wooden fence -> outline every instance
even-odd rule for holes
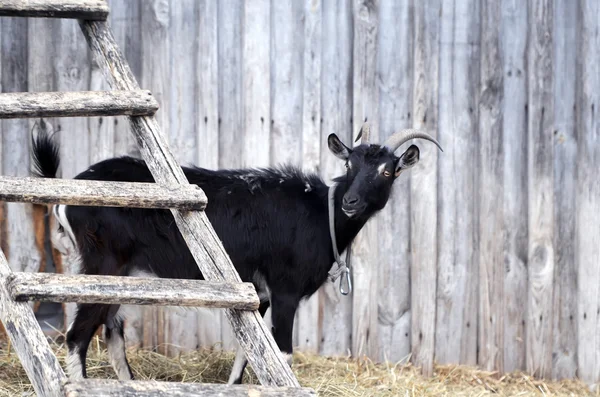
[[[111,25],[143,89],[150,89],[161,105],[157,116],[180,163],[212,167],[260,166],[288,162],[319,172],[328,181],[344,168],[328,151],[324,139],[333,131],[349,142],[365,119],[373,124],[375,139],[383,139],[399,128],[417,127],[437,136],[446,151],[438,154],[432,145],[421,145],[421,163],[396,182],[390,203],[361,233],[356,244],[353,296],[343,297],[331,283],[302,305],[295,326],[295,345],[324,354],[365,354],[377,360],[412,360],[430,372],[433,362],[474,364],[502,371],[521,369],[546,377],[580,377],[591,383],[600,382],[600,181],[600,137],[596,111],[600,89],[599,1],[591,0],[360,0],[252,1],[231,0],[111,1]],[[90,54],[75,21],[0,18],[0,87],[2,92],[107,89],[98,68],[89,67]],[[73,119],[39,121],[8,120],[0,122],[1,175],[27,175],[29,163],[29,130],[46,125],[58,133],[62,147],[61,176],[69,178],[96,161],[136,150],[125,118]],[[234,340],[219,312],[183,312],[149,308],[128,329],[129,341],[170,353],[216,343],[233,349]],[[33,215],[44,211],[24,204],[7,204],[2,208],[1,240],[14,270],[35,271],[43,264],[43,229]]]

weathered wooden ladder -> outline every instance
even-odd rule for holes
[[[164,208],[170,209],[181,232],[206,281],[150,279],[123,277],[75,276],[21,273],[12,273],[2,252],[0,250],[0,318],[37,394],[41,396],[182,395],[253,395],[314,395],[314,391],[300,386],[257,311],[259,300],[252,284],[242,282],[203,210],[208,202],[201,188],[189,184],[181,168],[173,156],[154,116],[159,106],[149,91],[142,91],[118,47],[106,20],[110,9],[104,0],[0,0],[0,16],[69,18],[78,19],[89,46],[113,90],[108,92],[16,93],[0,94],[0,118],[55,117],[127,115],[142,155],[157,184],[104,182],[0,177],[0,200],[17,202],[127,207]],[[231,326],[262,386],[239,386],[186,384],[162,382],[91,380],[70,383],[52,351],[27,300],[66,302],[149,304],[225,308]]]

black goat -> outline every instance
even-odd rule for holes
[[[306,174],[293,167],[217,171],[183,167],[184,172],[190,183],[199,185],[208,197],[207,215],[242,279],[254,283],[261,300],[260,311],[263,317],[270,306],[272,331],[279,348],[291,359],[293,321],[299,302],[314,293],[326,280],[334,260],[328,221],[328,186],[316,175]],[[203,278],[168,210],[71,206],[57,205],[53,210],[57,220],[59,236],[71,240],[81,260],[81,273],[86,274],[131,276],[143,274],[157,277],[199,279]],[[362,128],[362,145],[352,148],[346,147],[334,133],[328,137],[328,148],[346,164],[347,173],[335,180],[339,186],[335,192],[335,234],[338,248],[343,251],[371,216],[386,206],[393,182],[403,171],[419,161],[419,149],[412,144],[399,158],[393,153],[402,143],[415,138],[423,138],[439,144],[427,134],[403,131],[394,135],[383,145],[368,144],[368,129]],[[105,336],[111,361],[120,379],[132,379],[132,374],[126,359],[123,335],[123,313],[119,305],[79,304],[75,318],[67,333],[68,359],[68,373],[72,379],[86,377],[85,359],[91,337],[101,325],[105,325]],[[144,161],[128,157],[120,157],[99,162],[78,175],[75,179],[139,182],[155,182]],[[58,147],[49,136],[42,133],[33,139],[33,156],[36,176],[54,178],[60,161]],[[229,383],[240,383],[246,361],[242,352],[237,358]]]

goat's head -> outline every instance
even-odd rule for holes
[[[365,124],[358,135],[357,140],[362,137],[361,145],[353,148],[348,147],[334,134],[330,134],[328,138],[328,146],[332,153],[337,157],[345,161],[347,172],[345,177],[348,187],[343,197],[342,210],[349,217],[359,217],[364,214],[369,214],[384,208],[389,198],[393,182],[403,171],[415,165],[419,160],[420,152],[418,146],[412,145],[398,157],[394,153],[402,144],[412,139],[418,138],[428,140],[434,143],[442,150],[440,144],[432,137],[427,134],[413,130],[403,130],[391,135],[383,145],[369,144],[369,126]]]

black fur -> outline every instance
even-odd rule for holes
[[[294,316],[300,300],[313,294],[325,281],[334,261],[328,223],[328,187],[318,175],[306,174],[290,166],[278,168],[215,171],[192,167],[182,168],[190,183],[199,185],[208,197],[207,215],[243,281],[255,282],[257,289],[264,288],[259,281],[264,280],[269,288],[271,305],[274,337],[283,352],[292,353],[292,332]],[[160,277],[203,279],[169,211],[144,209],[68,206],[66,214],[75,236],[82,261],[82,272],[86,274],[129,275],[135,270],[149,271]],[[335,196],[336,232],[338,248],[343,251],[371,216],[384,207],[389,197],[399,159],[387,149],[375,145],[347,148],[333,133],[328,140],[333,153],[347,161],[348,173],[336,179],[339,185]],[[128,157],[104,160],[77,175],[76,179],[141,182],[155,182],[144,161]],[[77,347],[84,358],[89,340],[98,326],[107,322],[109,311],[98,305],[80,305],[74,325],[67,336],[69,348]],[[58,146],[43,133],[34,141],[33,156],[38,176],[55,177],[58,161]],[[386,171],[392,173],[386,177],[380,173],[384,162]],[[419,152],[413,145],[409,150]]]

